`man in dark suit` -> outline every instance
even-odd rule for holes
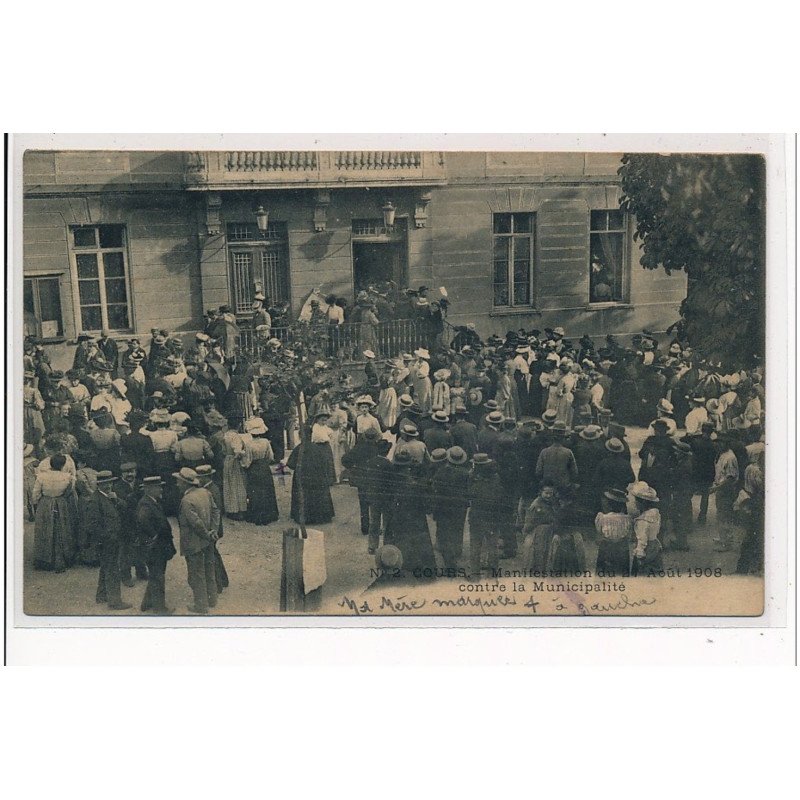
[[[165,574],[167,563],[176,553],[171,526],[162,508],[163,482],[159,476],[145,477],[142,483],[142,495],[136,507],[135,518],[139,543],[146,554],[146,561],[148,573],[148,582],[141,605],[141,612],[150,610],[155,614],[169,615],[173,611],[166,606],[165,591]]]
[[[112,374],[116,376],[116,371],[119,364],[117,343],[111,339],[107,330],[103,330],[97,344],[106,361],[112,368]]]
[[[147,580],[148,576],[144,555],[140,546],[136,520],[136,512],[142,490],[137,481],[138,463],[131,461],[127,461],[121,464],[121,477],[116,486],[116,493],[123,509],[122,524],[122,539],[120,545],[120,578],[125,586],[130,587],[135,586],[135,581],[130,571],[135,568],[136,579]]]
[[[110,609],[123,610],[131,608],[131,604],[122,602],[119,568],[119,558],[121,531],[121,524],[119,500],[113,490],[113,484],[116,479],[110,471],[99,471],[97,475],[97,490],[94,495],[97,505],[95,540],[99,541],[100,557],[100,567],[96,597],[96,603],[107,603]]]

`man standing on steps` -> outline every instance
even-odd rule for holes
[[[142,494],[135,509],[135,523],[138,533],[137,540],[145,554],[148,573],[148,582],[140,609],[143,612],[150,610],[155,614],[167,615],[173,612],[166,606],[165,589],[165,574],[167,563],[175,554],[172,529],[161,505],[161,499],[163,495],[163,482],[159,476],[153,476],[142,479]]]
[[[193,592],[194,604],[188,608],[192,613],[205,614],[216,605],[217,597],[213,543],[218,537],[220,511],[216,506],[209,491],[201,487],[197,473],[191,468],[185,467],[173,475],[176,479],[178,490],[181,496],[178,518],[180,529],[180,553],[185,557],[187,565],[188,582]]]
[[[122,524],[120,516],[120,504],[116,495],[113,491],[113,483],[116,479],[110,471],[99,471],[97,475],[97,490],[96,495],[97,509],[95,534],[99,542],[100,556],[100,567],[96,597],[96,603],[107,603],[111,610],[124,610],[132,608],[131,604],[122,602],[119,566],[120,543],[122,532]]]

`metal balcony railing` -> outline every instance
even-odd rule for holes
[[[422,327],[417,321],[408,319],[399,319],[373,325],[366,323],[347,323],[337,326],[322,324],[314,328],[323,344],[323,349],[328,357],[335,357],[347,362],[365,361],[364,350],[371,350],[380,358],[389,358],[398,356],[405,352],[412,353],[416,348],[430,346]],[[253,328],[242,327],[240,333],[239,346],[242,351],[259,360],[268,350],[266,339],[256,337]],[[273,327],[271,331],[271,337],[280,340],[284,347],[290,347],[295,335],[293,329],[288,327]]]

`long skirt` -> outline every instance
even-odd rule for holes
[[[237,457],[231,454],[225,456],[223,471],[223,494],[224,510],[226,514],[239,514],[247,511],[247,489],[244,472]]]
[[[630,575],[630,551],[627,539],[616,541],[601,539],[599,543],[596,565],[596,572],[603,572],[606,577],[626,577]]]
[[[257,525],[266,525],[279,519],[279,514],[272,472],[267,459],[260,459],[253,462],[246,472],[248,502],[247,520]]]
[[[466,509],[445,513],[436,514],[436,538],[437,546],[444,560],[446,566],[454,566],[457,559],[462,555],[465,522],[466,516]]]
[[[555,526],[551,524],[535,526],[532,532],[525,537],[522,548],[522,565],[525,570],[540,575],[544,575],[547,568],[547,556],[555,531]]]
[[[64,495],[57,497],[42,497],[36,509],[34,540],[34,566],[38,569],[50,570],[61,572],[73,563],[76,552],[74,506],[70,499]]]
[[[577,532],[556,534],[551,541],[548,556],[548,573],[565,574],[583,572],[586,568],[585,551],[582,536]]]
[[[334,517],[334,508],[329,487],[325,485],[318,485],[310,486],[306,484],[303,494],[305,517],[305,524],[322,524],[330,522]],[[298,481],[294,477],[292,481],[291,504],[291,518],[296,522],[300,522],[299,505],[300,501]]]

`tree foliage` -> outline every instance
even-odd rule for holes
[[[702,355],[735,367],[748,366],[763,356],[765,320],[765,162],[761,156],[688,154],[665,155],[649,154],[625,154],[619,171],[623,195],[620,207],[636,216],[637,229],[633,239],[642,245],[641,263],[646,269],[683,270],[688,274],[688,293],[680,308],[683,337]]]

